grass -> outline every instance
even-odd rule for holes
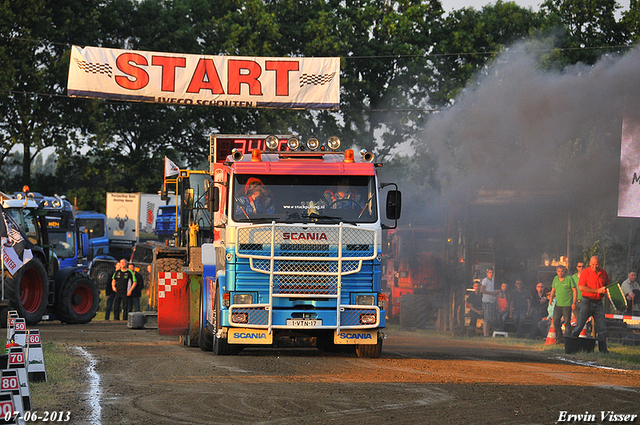
[[[43,349],[47,378],[47,382],[30,382],[29,385],[32,406],[31,410],[68,410],[69,406],[63,404],[63,395],[77,393],[78,385],[78,372],[84,365],[83,359],[74,352],[68,345],[52,342],[43,342]],[[4,338],[2,342],[6,342]]]
[[[94,320],[105,320],[106,299],[106,295],[103,289],[100,293],[100,301],[96,315]],[[149,297],[146,290],[142,290],[142,295],[140,301],[140,306],[142,311],[146,311],[146,308],[148,304]],[[113,311],[110,317],[110,319],[113,319]]]
[[[453,336],[449,333],[433,330],[420,330],[414,331],[402,329],[397,325],[388,325],[387,329],[393,333],[404,334],[408,334],[417,332],[429,338],[448,339],[463,341],[474,341],[497,345],[521,347],[534,350],[547,352],[552,355],[556,355],[570,360],[599,366],[631,370],[640,370],[640,345],[631,346],[622,344],[617,342],[613,339],[609,339],[607,344],[609,353],[605,354],[600,353],[596,350],[592,353],[584,353],[584,352],[569,354],[565,354],[564,346],[558,344],[550,345],[546,345],[544,340],[534,340],[518,338],[484,338],[480,336],[472,338],[464,336]]]

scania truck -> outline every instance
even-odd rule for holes
[[[384,337],[386,300],[381,291],[382,229],[395,227],[400,216],[401,195],[395,184],[379,182],[376,169],[381,166],[368,151],[340,150],[340,138],[330,137],[324,145],[312,137],[304,144],[295,136],[260,136],[214,135],[210,139],[211,150],[207,202],[212,215],[213,239],[202,244],[203,282],[200,302],[199,347],[219,355],[235,354],[247,346],[284,346],[310,344],[327,351],[353,349],[359,357],[380,357]],[[386,198],[385,212],[390,224],[383,226],[380,202],[385,186]]]

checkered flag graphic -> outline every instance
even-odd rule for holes
[[[109,64],[91,63],[86,61],[82,61],[75,58],[78,67],[87,73],[100,74],[106,74],[110,79],[112,75],[112,69]]]
[[[299,79],[300,89],[306,85],[324,85],[332,81],[335,76],[335,72],[328,74],[302,74]]]

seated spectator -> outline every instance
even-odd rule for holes
[[[621,288],[622,292],[625,296],[627,303],[627,309],[625,313],[629,315],[640,315],[640,285],[637,281],[637,273],[634,269],[628,272],[628,278],[622,283]]]
[[[483,317],[482,294],[480,290],[480,283],[476,281],[473,285],[473,292],[469,293],[467,297],[466,305],[470,310],[468,314],[470,318],[470,321],[468,331],[468,336],[475,336],[477,327],[477,323],[478,319]]]
[[[531,321],[530,338],[535,339],[542,337],[542,338],[546,338],[548,332],[541,333],[538,327],[538,323],[548,316],[549,301],[548,297],[551,292],[547,292],[542,282],[538,282],[536,286],[536,290],[532,297],[530,317]]]

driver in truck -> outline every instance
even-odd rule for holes
[[[330,190],[324,191],[323,198],[319,201],[318,205],[324,205],[324,208],[331,209],[354,209],[359,208],[361,195],[351,190],[348,179],[341,179],[334,191]]]
[[[268,188],[265,187],[261,180],[253,177],[250,177],[244,187],[244,195],[237,197],[237,210],[248,218],[257,214],[273,214],[275,210],[271,192]]]

